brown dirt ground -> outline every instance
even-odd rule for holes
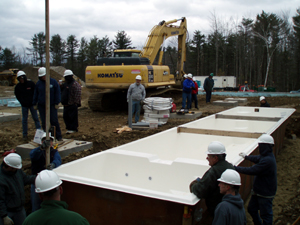
[[[274,224],[292,224],[300,215],[300,153],[300,139],[291,139],[291,134],[295,134],[300,138],[300,111],[299,98],[293,97],[271,97],[267,99],[272,107],[296,108],[297,110],[291,118],[287,127],[286,136],[284,147],[277,158],[278,174],[278,190],[273,203],[274,219]],[[63,135],[64,138],[68,138],[93,142],[93,148],[81,152],[72,154],[67,157],[63,158],[63,163],[69,162],[101,151],[139,139],[188,122],[187,120],[173,119],[169,119],[167,124],[157,129],[142,131],[123,132],[121,135],[114,132],[116,128],[124,126],[127,120],[127,111],[105,112],[94,112],[89,109],[87,105],[87,100],[90,94],[89,90],[83,87],[82,102],[82,108],[79,112],[79,132],[68,135],[64,135],[66,131],[61,113],[59,116],[59,121]],[[21,119],[16,121],[0,123],[0,154],[4,151],[14,148],[18,145],[23,144]],[[217,106],[210,104],[205,104],[205,96],[198,95],[199,107],[203,117],[222,111],[229,108]],[[9,96],[13,96],[14,87],[6,87],[0,86],[0,97]],[[177,106],[181,107],[181,96],[178,92],[177,93],[164,94],[163,97],[172,97]],[[29,117],[28,124],[29,138],[32,139],[35,132],[34,122]],[[9,108],[0,106],[0,112],[4,112],[21,113],[20,108]],[[258,106],[258,98],[248,98],[247,106]],[[27,212],[30,212],[29,189],[27,186],[26,190],[28,198],[26,205]],[[28,159],[24,163],[24,170],[30,174]],[[225,98],[221,96],[212,96],[212,101]],[[252,224],[251,217],[247,214],[248,224]],[[3,157],[0,157],[1,162]]]

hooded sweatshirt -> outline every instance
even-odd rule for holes
[[[215,225],[220,225],[218,224],[227,225],[242,225],[246,224],[246,217],[244,207],[244,203],[242,199],[241,198],[240,194],[238,194],[234,196],[230,194],[226,194],[222,199],[222,202],[218,204],[217,209],[216,207],[214,219],[212,224]]]
[[[235,167],[236,171],[245,174],[250,175],[254,175],[253,189],[254,193],[258,195],[258,196],[271,198],[275,196],[277,189],[277,168],[275,156],[274,156],[271,144],[259,143],[259,151],[260,155],[251,156],[247,156],[244,158],[256,164],[251,167]]]
[[[32,101],[34,93],[35,87],[35,83],[32,81],[26,79],[26,76],[24,76],[24,83],[18,83],[15,87],[15,93],[16,97],[22,106],[23,107],[31,107],[32,105]]]

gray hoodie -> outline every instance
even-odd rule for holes
[[[246,223],[246,218],[243,199],[242,201],[240,194],[238,194],[234,196],[230,194],[226,194],[222,199],[222,202],[217,205],[214,215],[213,225],[221,225],[219,224],[226,225],[245,225]]]

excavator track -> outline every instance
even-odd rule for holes
[[[96,93],[92,93],[90,97],[89,96],[88,104],[91,110],[96,111],[108,112],[109,111],[123,110],[127,109],[127,90],[125,91],[119,90],[107,90],[105,91]],[[170,91],[174,92],[179,92],[183,91],[181,89],[171,88],[165,88],[163,89],[147,89],[146,92],[146,97],[154,97]]]
[[[101,111],[105,112],[110,111],[114,111],[124,109],[124,106],[125,108],[127,104],[126,97],[126,92],[113,90],[114,91],[107,91],[96,93],[91,93],[93,94],[89,97],[88,104],[91,110],[96,111]]]

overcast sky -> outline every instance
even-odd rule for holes
[[[289,13],[290,18],[296,15],[296,9],[300,7],[300,0],[254,0],[250,1],[242,0],[125,0],[112,0],[108,1],[100,0],[49,0],[50,4],[50,37],[58,33],[65,41],[67,36],[72,34],[76,36],[79,41],[82,36],[88,40],[95,35],[100,39],[106,35],[112,40],[118,31],[124,30],[131,38],[133,46],[141,49],[145,42],[148,34],[152,27],[163,20],[167,21],[183,17],[187,17],[187,23],[190,39],[196,29],[205,34],[211,32],[210,19],[213,13],[222,21],[240,21],[244,17],[254,19],[256,15],[262,12],[281,14],[282,12]],[[0,46],[10,48],[14,47],[18,50],[29,46],[29,42],[35,33],[45,32],[45,1],[41,0],[0,0]]]

